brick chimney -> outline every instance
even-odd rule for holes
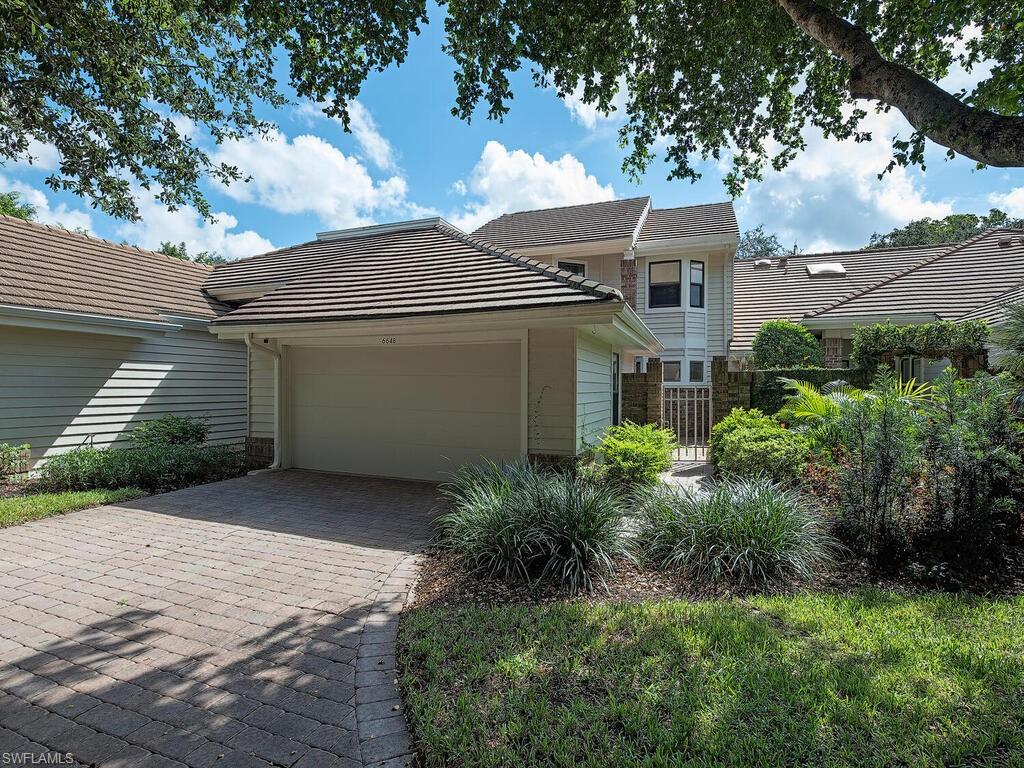
[[[635,310],[636,306],[637,274],[636,263],[632,251],[627,251],[620,262],[620,288],[626,302]]]

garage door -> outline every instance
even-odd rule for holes
[[[291,464],[298,468],[354,474],[440,480],[461,464],[487,458],[502,461],[520,454],[520,348],[518,343],[407,347],[293,348],[289,353],[292,411]]]

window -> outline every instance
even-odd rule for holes
[[[582,263],[562,261],[558,261],[557,265],[559,269],[567,271],[585,278],[586,272],[586,264]]]
[[[689,362],[689,382],[704,382],[704,361],[693,360]]]
[[[705,295],[704,262],[698,261],[690,261],[690,268],[689,297],[689,306],[693,308],[704,308],[705,304]]]
[[[899,372],[901,381],[908,381],[914,378],[919,384],[922,380],[922,373],[923,359],[919,357],[899,357]]]
[[[670,307],[681,307],[681,261],[669,261],[667,262],[653,262],[649,264],[649,308]]]
[[[663,361],[663,380],[667,383],[681,383],[681,361],[667,361]]]

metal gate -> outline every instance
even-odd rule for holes
[[[674,431],[677,441],[681,447],[677,458],[681,460],[706,461],[712,418],[712,404],[710,387],[673,386],[664,388],[663,426]]]

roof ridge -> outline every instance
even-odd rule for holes
[[[442,219],[435,225],[435,229],[462,242],[508,262],[518,264],[532,271],[546,276],[556,281],[601,298],[616,297],[620,302],[624,300],[622,293],[613,287],[580,276],[536,259],[532,259],[509,250],[497,247],[488,242],[472,236],[446,222]]]
[[[47,230],[61,236],[67,236],[82,239],[93,243],[106,245],[168,260],[173,264],[179,263],[192,265],[207,273],[212,271],[213,267],[186,259],[181,259],[156,251],[142,248],[136,245],[125,243],[119,243],[94,235],[73,231],[58,225],[47,224],[42,222],[32,221],[0,213],[0,220],[28,227]]]
[[[595,201],[587,203],[578,203],[565,205],[515,211],[501,214],[490,221],[521,215],[546,211],[552,211],[596,205],[604,204],[630,202],[643,199],[650,199],[650,195],[639,195],[634,197]],[[485,225],[481,225],[478,229]]]
[[[722,200],[713,202],[701,203],[686,205],[674,206],[663,208],[657,208],[651,207],[651,212],[661,212],[713,206],[728,205],[732,205],[732,200]]]
[[[963,243],[939,243],[932,244],[909,246],[897,246],[886,248],[870,249],[868,248],[795,254],[789,253],[779,256],[773,257],[773,261],[785,258],[791,261],[795,259],[829,257],[848,255],[852,255],[899,252],[949,247],[962,244]],[[735,260],[741,264],[754,263],[757,259],[751,258]]]
[[[1008,228],[992,228],[977,234],[938,253],[927,257],[909,267],[892,273],[821,308],[812,312],[805,314],[805,317],[819,317],[850,301],[909,274],[925,266],[933,263],[961,249],[1002,231],[1019,231]]]

